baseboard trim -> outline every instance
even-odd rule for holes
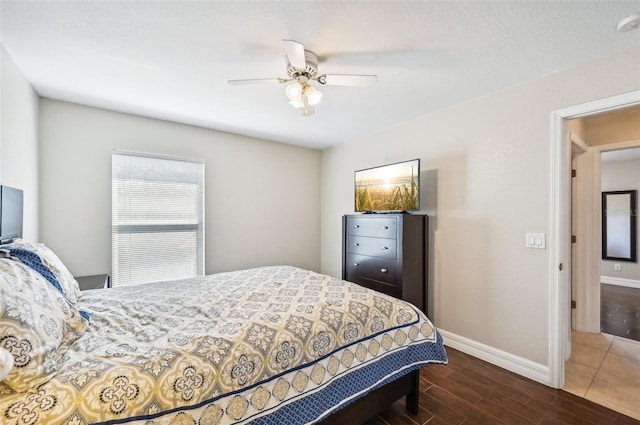
[[[605,284],[622,286],[640,289],[640,280],[622,278],[607,276],[601,276],[601,283]]]
[[[545,385],[551,386],[551,379],[549,367],[518,356],[481,343],[453,333],[437,328],[443,338],[445,345],[467,354],[485,361]]]

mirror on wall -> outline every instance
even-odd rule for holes
[[[637,262],[636,234],[637,228],[637,190],[625,190],[621,191],[614,191],[602,192],[602,259],[609,260]]]

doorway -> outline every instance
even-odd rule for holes
[[[564,388],[565,378],[565,361],[573,350],[575,357],[583,357],[585,342],[591,353],[594,346],[602,346],[604,350],[594,369],[595,375],[587,386],[591,392],[580,395],[639,419],[640,412],[634,407],[626,411],[626,406],[618,404],[620,396],[616,388],[624,388],[625,384],[618,381],[610,381],[603,375],[618,367],[612,367],[615,358],[622,359],[619,352],[626,340],[618,341],[616,337],[600,333],[601,222],[600,198],[605,187],[601,185],[601,155],[605,152],[640,146],[640,136],[637,140],[596,146],[577,146],[571,135],[571,121],[578,118],[593,119],[613,113],[640,108],[640,91],[562,110],[553,113],[553,170],[552,243],[550,247],[551,272],[550,287],[551,312],[550,321],[550,375],[553,387]],[[578,170],[578,174],[588,189],[581,195],[588,200],[586,211],[582,211],[582,234],[578,234],[578,240],[583,242],[582,250],[572,259],[574,252],[571,248],[572,225],[576,225],[571,200],[573,194],[571,173],[572,165],[576,166],[580,157],[582,171]],[[587,262],[578,267],[582,277],[590,280],[589,290],[582,290],[581,298],[571,291],[572,265],[581,261]],[[584,307],[582,313],[573,315],[576,324],[588,328],[589,333],[571,333],[572,315],[570,300],[575,300]],[[597,381],[606,380],[608,388],[616,393],[617,398],[601,391]],[[640,353],[637,349],[640,345],[636,344],[634,353]],[[638,404],[634,395],[633,407]],[[575,365],[569,364],[573,373]],[[637,384],[632,384],[631,388],[637,388]],[[572,348],[573,339],[577,344]],[[635,127],[640,130],[635,120]]]
[[[559,110],[552,112],[552,162],[551,213],[550,227],[549,262],[550,266],[549,293],[550,300],[549,323],[550,327],[549,338],[549,379],[551,387],[562,388],[564,384],[564,363],[571,350],[571,288],[570,281],[571,259],[571,144],[567,139],[567,121],[574,118],[579,118],[622,109],[640,104],[640,90]]]
[[[577,301],[572,311],[571,354],[565,365],[565,382],[563,390],[635,418],[640,419],[640,367],[640,342],[633,341],[640,328],[640,279],[640,264],[633,260],[631,241],[637,242],[637,237],[631,230],[631,223],[637,224],[637,218],[631,215],[632,210],[630,192],[637,192],[640,187],[640,149],[626,146],[640,146],[640,140],[623,142],[624,149],[616,149],[622,145],[616,139],[640,137],[640,107],[636,106],[613,112],[585,118],[596,122],[596,126],[583,126],[583,138],[590,143],[599,141],[593,135],[601,128],[607,144],[576,146],[573,134],[569,138],[573,144],[572,161],[572,200],[580,198],[580,202],[572,202],[572,302]],[[609,129],[612,122],[624,127],[628,130],[617,134]],[[568,127],[573,127],[585,119],[568,120]]]
[[[632,339],[636,319],[629,316],[639,314],[634,304],[632,312],[629,307],[635,301],[620,294],[619,285],[640,289],[640,264],[633,258],[603,258],[602,246],[608,242],[601,237],[606,234],[606,227],[602,227],[603,220],[608,218],[602,214],[602,193],[609,191],[622,191],[632,189],[637,193],[640,187],[640,105],[612,111],[567,120],[568,140],[571,144],[571,270],[571,329],[580,332],[598,333],[606,326],[605,332]],[[638,237],[633,235],[634,251]],[[620,246],[622,241],[615,239],[615,246]],[[635,227],[638,221],[634,218],[630,221]],[[604,289],[605,298],[602,302],[601,289]],[[629,231],[634,229],[627,229],[627,239],[631,236]],[[618,220],[617,215],[609,218]]]

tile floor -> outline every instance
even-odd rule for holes
[[[565,365],[565,385],[564,390],[597,403],[634,418],[640,420],[640,342],[602,333],[596,334],[572,331],[572,355]]]

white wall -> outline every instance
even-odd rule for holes
[[[24,208],[23,235],[26,239],[37,241],[39,236],[38,209],[39,211],[38,196],[38,97],[3,45],[0,44],[1,77],[0,104],[0,184],[22,189],[24,196]]]
[[[550,201],[551,113],[555,110],[639,89],[638,68],[640,49],[633,48],[614,55],[423,116],[370,137],[324,151],[322,157],[322,272],[339,276],[341,261],[341,215],[353,211],[353,170],[417,157],[421,158],[422,185],[428,189],[422,208],[432,216],[433,247],[429,259],[433,297],[432,317],[437,326],[447,331],[544,365],[548,365],[549,313],[549,251],[525,248],[525,232],[545,232],[549,238],[551,210]]]
[[[601,175],[602,191],[632,190],[636,190],[640,192],[640,160],[625,160],[621,161],[602,162],[601,167]],[[640,262],[629,262],[609,260],[602,260],[601,265],[601,276],[634,280],[640,282]],[[640,232],[636,233],[636,247],[640,249]],[[614,264],[620,264],[620,271],[614,270]],[[636,216],[637,224],[640,219]]]
[[[83,275],[111,272],[111,150],[117,149],[203,159],[205,164],[205,249],[206,273],[273,264],[289,264],[319,271],[320,264],[320,197],[319,193],[320,151],[308,149],[184,125],[41,98],[40,107],[41,239],[58,253],[74,274]]]

